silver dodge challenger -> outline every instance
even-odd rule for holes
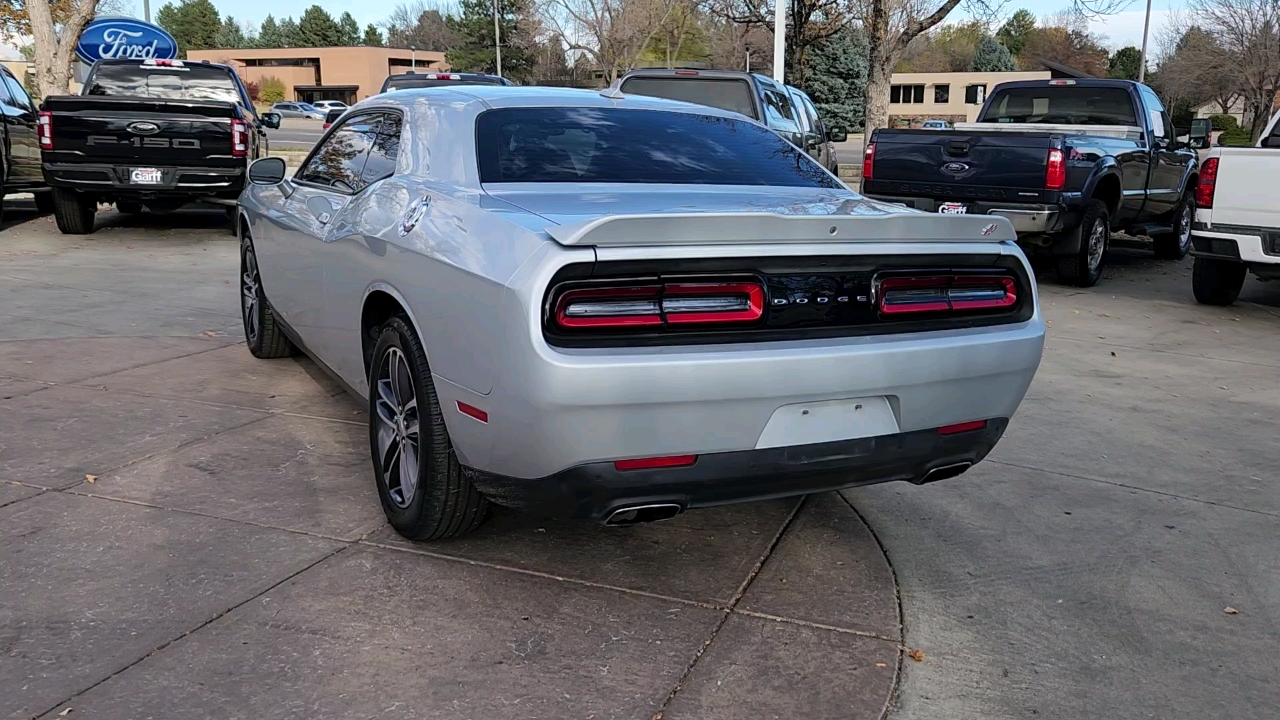
[[[959,475],[993,449],[1027,390],[1041,358],[1044,331],[1033,276],[1006,218],[932,215],[864,199],[769,129],[730,112],[654,98],[551,88],[469,86],[413,90],[369,98],[345,113],[291,178],[278,157],[255,161],[239,210],[244,327],[248,348],[258,358],[281,358],[302,350],[367,402],[372,463],[380,500],[392,526],[409,539],[440,539],[476,529],[491,502],[553,517],[586,518],[617,526],[667,518],[688,509],[896,480],[924,483]]]

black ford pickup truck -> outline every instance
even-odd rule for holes
[[[1029,253],[1053,255],[1061,279],[1086,288],[1099,280],[1111,230],[1152,237],[1157,257],[1179,259],[1189,251],[1198,172],[1196,152],[1180,147],[1168,113],[1150,87],[1129,81],[1093,79],[1059,79],[1003,83],[992,90],[975,123],[958,124],[952,131],[878,129],[874,131],[865,149],[862,190],[867,196],[931,212],[997,214],[1009,218],[1019,235],[1019,242]]]
[[[50,96],[44,102],[38,120],[44,180],[53,188],[55,220],[61,233],[84,234],[92,232],[98,202],[114,202],[120,212],[169,211],[199,199],[233,206],[245,184],[248,164],[267,153],[266,128],[279,127],[279,115],[270,112],[259,116],[234,69],[220,64],[157,60],[112,60],[95,62],[79,96]]]

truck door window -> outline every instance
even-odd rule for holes
[[[781,92],[772,88],[764,87],[763,92],[763,101],[768,126],[775,131],[798,133],[800,129],[795,118],[795,112],[789,99]]]
[[[798,95],[792,93],[791,98],[797,111],[796,115],[802,130],[806,132],[813,132],[812,124],[804,107]]]
[[[1150,119],[1153,138],[1167,140],[1169,136],[1165,121],[1165,111],[1159,100],[1154,93],[1145,87],[1140,87],[1139,93],[1142,98],[1146,111]]]

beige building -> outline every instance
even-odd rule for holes
[[[206,60],[234,65],[244,81],[259,83],[270,76],[280,79],[286,87],[286,100],[309,102],[320,100],[339,100],[350,104],[378,93],[387,75],[403,73],[416,68],[416,72],[448,70],[444,52],[375,47],[321,47],[313,48],[234,49],[193,50],[188,52],[188,60]]]
[[[926,120],[945,120],[954,122],[974,122],[986,95],[1000,83],[1024,80],[1046,80],[1052,78],[1049,70],[1022,72],[894,73],[891,77],[889,105],[889,121],[891,127],[918,127]]]

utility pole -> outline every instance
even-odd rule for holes
[[[750,51],[749,48],[746,52],[746,72],[750,73]]]
[[[149,0],[143,0],[144,8],[144,19],[147,23],[151,23],[150,8],[150,4]]]
[[[494,0],[494,18],[495,40],[496,70],[497,76],[502,77],[501,39],[500,38],[499,11],[499,0]]]
[[[780,83],[784,83],[786,16],[786,0],[775,0],[775,22],[774,41],[773,78]]]
[[[1152,0],[1147,0],[1146,13],[1144,23],[1144,27],[1138,82],[1141,83],[1145,81],[1146,60],[1147,56],[1149,25],[1151,17],[1152,7]]]

